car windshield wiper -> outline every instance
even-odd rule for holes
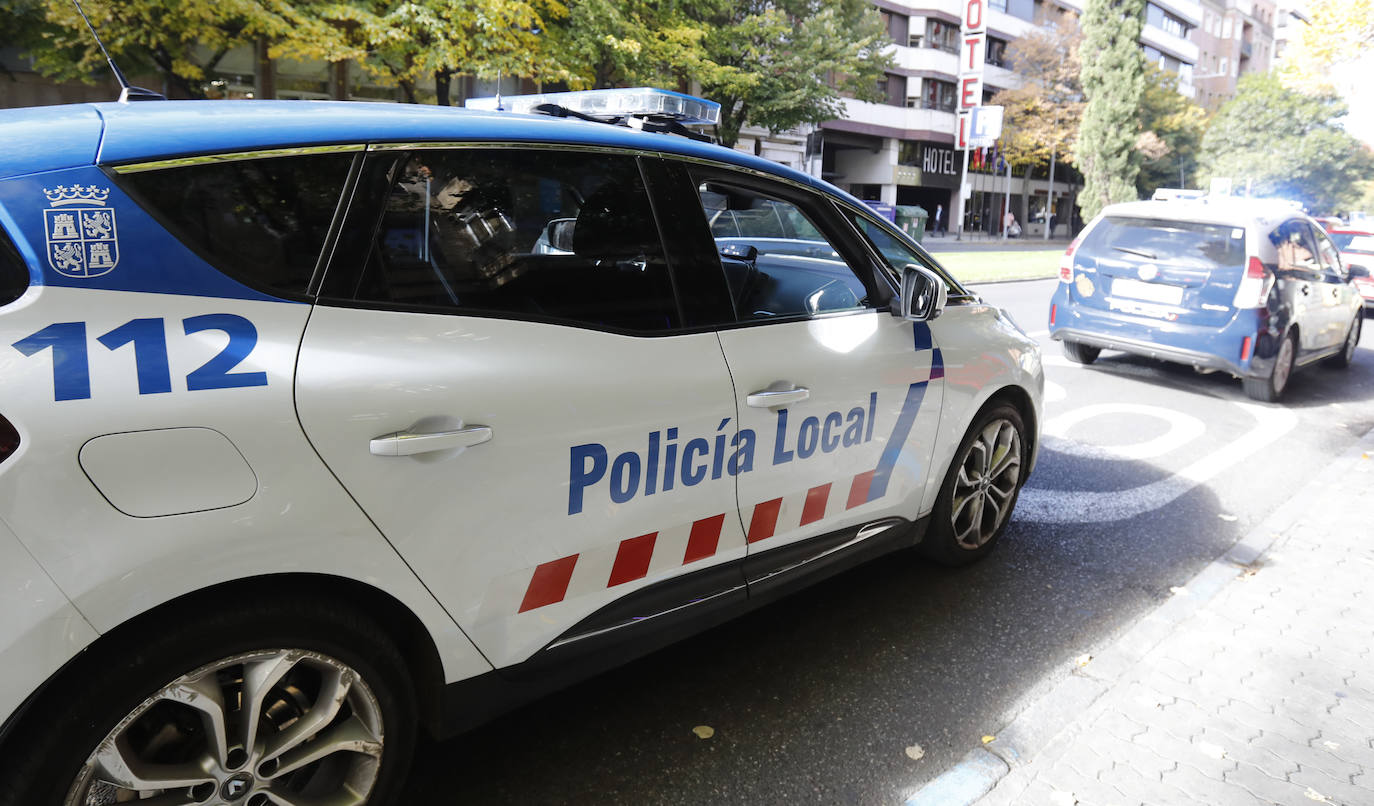
[[[1130,248],[1121,246],[1113,246],[1112,248],[1116,250],[1153,260],[1158,258],[1156,254],[1147,250]]]

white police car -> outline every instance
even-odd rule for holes
[[[881,553],[914,545],[947,564],[980,557],[1000,535],[1035,458],[1043,381],[1038,348],[1004,314],[965,291],[913,243],[855,199],[802,173],[692,139],[553,117],[407,106],[284,102],[102,104],[0,112],[0,529],[0,804],[103,804],[159,795],[157,803],[386,803],[403,783],[417,724],[445,734]]]

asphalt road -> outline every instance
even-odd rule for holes
[[[1046,345],[1047,400],[1045,448],[1003,542],[987,559],[967,569],[945,569],[904,556],[871,563],[734,622],[526,707],[463,737],[422,747],[405,803],[899,803],[1007,722],[1023,702],[1068,673],[1076,657],[1105,644],[1260,521],[1374,422],[1374,335],[1367,331],[1352,368],[1341,371],[1318,367],[1298,373],[1282,406],[1253,405],[1234,378],[1108,353],[1090,368],[1069,364],[1043,334],[1051,280],[978,287]],[[692,733],[698,725],[715,729],[709,740]],[[925,755],[914,761],[906,749],[919,745]]]

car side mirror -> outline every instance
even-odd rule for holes
[[[908,264],[902,268],[901,282],[902,288],[899,304],[899,311],[901,318],[911,321],[930,321],[941,315],[947,303],[948,297],[948,287],[940,277],[928,268],[917,264]]]
[[[1347,273],[1349,278],[1370,278],[1371,272],[1366,266],[1357,264],[1352,264],[1347,266]]]
[[[573,235],[576,223],[576,218],[563,218],[550,221],[547,226],[545,235],[548,243],[553,249],[562,252],[573,253]]]

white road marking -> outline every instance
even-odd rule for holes
[[[1028,487],[1022,490],[1013,517],[1024,522],[1047,523],[1102,523],[1126,519],[1159,509],[1280,439],[1297,426],[1298,418],[1292,411],[1240,402],[1232,402],[1255,419],[1256,425],[1242,436],[1167,478],[1135,488],[1105,492],[1050,490]]]
[[[1038,338],[1045,337],[1049,335],[1049,330],[1040,330],[1031,332],[1027,333],[1027,335],[1032,338]]]
[[[1044,443],[1053,450],[1081,457],[1105,460],[1140,460],[1167,454],[1200,437],[1206,429],[1202,421],[1190,415],[1159,406],[1125,403],[1107,403],[1079,407],[1045,422],[1043,433],[1048,437]],[[1136,417],[1150,417],[1163,420],[1169,424],[1169,431],[1153,439],[1128,445],[1095,445],[1072,439],[1069,434],[1073,427],[1089,419],[1113,414],[1124,414]]]
[[[1045,403],[1051,403],[1063,400],[1067,397],[1067,390],[1061,385],[1052,381],[1046,380],[1044,384],[1044,388],[1043,399]]]

